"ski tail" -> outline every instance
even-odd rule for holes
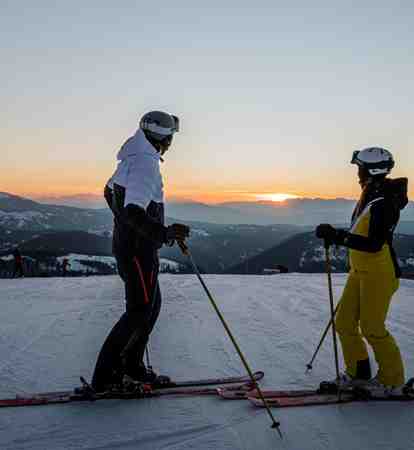
[[[338,399],[338,395],[326,394],[316,394],[314,395],[279,397],[267,397],[266,401],[270,407],[282,408],[287,407],[312,406],[320,405],[339,404],[353,401],[356,398],[351,394],[343,394]],[[249,395],[248,399],[254,406],[261,407],[265,407],[262,399],[254,395]]]

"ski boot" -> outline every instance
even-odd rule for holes
[[[80,400],[81,399],[90,400],[92,401],[96,399],[97,395],[97,394],[93,387],[82,377],[80,377],[81,385],[81,386],[74,389],[73,393],[73,397],[75,397]]]
[[[407,399],[407,400],[414,399],[414,391],[413,387],[414,383],[414,379],[408,380],[406,384],[398,386],[385,385],[380,382],[377,377],[375,377],[363,386],[358,386],[353,389],[353,393],[359,398],[367,400],[372,399]]]
[[[170,377],[163,375],[159,375],[154,372],[151,366],[149,366],[146,370],[146,375],[145,379],[154,387],[168,384],[172,383]]]
[[[164,385],[171,383],[171,379],[167,376],[159,375],[153,370],[151,366],[146,367],[143,365],[139,365],[133,372],[128,374],[131,378],[137,382],[150,385],[153,387]]]
[[[339,389],[342,391],[349,391],[359,387],[364,387],[365,385],[370,383],[370,380],[356,378],[352,377],[346,373],[340,373],[339,380],[335,378],[334,380],[321,382],[318,391],[319,394],[337,394]]]
[[[342,391],[352,390],[354,388],[363,386],[368,383],[370,383],[372,376],[370,363],[369,359],[366,359],[357,361],[356,368],[356,372],[355,376],[351,376],[346,372],[339,374],[339,379],[335,378],[334,380],[321,382],[319,387],[318,392],[325,394],[334,394],[338,393],[338,388]]]
[[[122,397],[140,398],[141,397],[151,396],[152,390],[152,386],[150,383],[146,383],[139,380],[135,380],[135,379],[126,374],[125,374],[122,380],[122,389],[121,393]]]

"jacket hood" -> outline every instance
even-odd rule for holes
[[[136,133],[128,139],[122,146],[117,155],[117,160],[122,161],[126,159],[139,153],[146,153],[152,156],[156,159],[159,159],[159,154],[149,141],[147,139],[144,133],[141,129],[138,129]]]
[[[393,179],[385,178],[385,197],[391,201],[399,210],[403,210],[408,203],[408,178],[399,178]]]
[[[408,178],[398,178],[394,179],[388,178],[382,178],[366,185],[361,194],[356,211],[361,212],[365,207],[368,204],[379,197],[384,197],[386,201],[390,203],[395,209],[399,211],[403,210],[408,203]]]

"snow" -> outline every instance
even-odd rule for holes
[[[291,450],[403,450],[412,448],[413,437],[414,403],[365,403],[273,410],[284,434],[282,441],[271,428],[268,414],[244,401],[228,401],[204,397],[170,398],[118,400],[8,409],[0,409],[0,449],[5,450],[83,449],[198,450],[267,450],[275,448]],[[123,286],[117,276],[95,277],[1,280],[0,339],[0,397],[37,391],[65,389],[78,385],[78,375],[91,376],[96,356],[107,333],[123,311]],[[329,314],[326,275],[282,274],[276,277],[258,276],[204,276],[205,280],[253,369],[263,369],[266,374],[261,386],[269,388],[312,388],[321,379],[334,377],[333,354],[329,335],[310,375],[305,375],[305,365],[309,362]],[[161,275],[160,280],[164,307],[151,339],[151,360],[156,369],[178,379],[245,373],[242,365],[198,281],[194,275]],[[414,281],[403,280],[391,308],[389,324],[402,349],[408,375],[413,375],[414,313]],[[335,273],[333,277],[336,300],[344,285],[345,275]]]
[[[112,264],[116,265],[116,261],[114,257],[108,256],[85,255],[84,254],[69,253],[68,255],[55,258],[57,259],[61,264],[64,258],[68,259],[70,263],[75,262],[73,261],[84,260],[89,261],[100,262],[108,264]]]
[[[209,237],[210,235],[211,234],[202,229],[191,229],[191,233],[192,235],[196,235],[204,237]]]
[[[0,199],[8,198],[12,198],[11,196],[5,193],[0,193]]]
[[[1,260],[6,261],[12,261],[14,258],[14,256],[10,254],[0,257]]]
[[[26,225],[27,222],[30,222],[36,219],[40,219],[45,218],[45,214],[36,211],[14,212],[5,212],[0,209],[0,223],[6,224],[10,221],[18,221],[17,228],[21,228]]]
[[[167,270],[177,272],[179,272],[181,266],[182,265],[175,261],[174,261],[164,258],[160,258],[160,271],[163,272]]]
[[[61,256],[56,258],[56,261],[62,264],[63,260],[67,259],[70,265],[69,270],[74,272],[95,273],[99,272],[97,268],[91,267],[90,262],[99,262],[113,267],[115,270],[117,266],[115,258],[110,256],[101,256],[78,254],[72,253],[67,255]],[[174,272],[179,272],[181,264],[168,259],[162,258],[160,260],[160,268],[161,272],[167,270]]]
[[[115,270],[116,266],[116,261],[114,257],[108,256],[103,256],[87,255],[71,253],[65,256],[60,256],[55,259],[62,265],[63,260],[67,259],[70,265],[68,269],[71,271],[89,273],[99,273],[98,269],[84,263],[93,262],[100,262],[112,266]]]
[[[307,262],[313,262],[320,263],[325,261],[325,250],[324,246],[320,245],[315,247],[310,250],[305,250],[302,254],[300,258],[299,267],[303,267]],[[342,249],[334,248],[334,251],[331,252],[331,261],[340,261],[345,259],[348,253]]]

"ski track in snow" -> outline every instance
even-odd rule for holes
[[[0,450],[82,449],[95,450],[129,449],[152,450],[266,450],[273,448],[292,450],[405,450],[413,447],[414,404],[383,404],[365,403],[273,410],[273,414],[280,421],[284,439],[280,440],[276,432],[270,429],[270,421],[265,411],[252,407],[249,403],[205,397],[168,398],[121,401],[117,400],[9,409],[0,409]],[[79,384],[79,374],[90,379],[97,354],[104,339],[124,308],[123,285],[117,276],[103,277],[0,280],[2,308],[0,312],[0,396],[4,397],[30,392],[67,389]],[[267,373],[261,386],[276,388],[313,387],[322,379],[335,377],[331,333],[315,362],[313,372],[305,376],[305,369],[329,319],[329,305],[326,275],[287,274],[274,276],[204,276],[205,280],[252,368]],[[161,275],[160,280],[163,302],[160,318],[151,337],[151,361],[156,369],[177,379],[235,375],[245,370],[197,278],[190,275]],[[389,326],[401,346],[408,375],[413,375],[414,309],[412,304],[414,281],[402,280],[400,290],[392,303]],[[338,300],[346,279],[345,275],[334,275],[334,295]]]

